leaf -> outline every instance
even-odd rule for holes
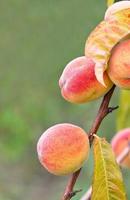
[[[122,128],[130,127],[130,92],[126,90],[120,90],[120,96],[119,105],[120,105],[117,116],[117,130],[124,129]]]
[[[114,16],[115,14],[121,11],[122,12],[126,13],[128,11],[129,13],[128,9],[130,8],[130,2],[128,1],[120,1],[118,2],[117,2],[110,6],[109,7],[106,11],[105,15],[104,19],[105,17],[105,20],[107,20]],[[110,1],[108,2],[113,2],[111,1]]]
[[[116,44],[117,44],[121,41],[129,37],[130,35],[130,27],[129,29],[130,23],[130,17],[129,19],[130,8],[127,9],[118,11],[110,16],[110,18],[108,18],[101,22],[91,33],[87,39],[85,46],[85,56],[91,58],[95,63],[95,74],[97,79],[101,84],[105,86],[105,84],[103,76],[104,71],[107,69],[108,65],[108,63],[112,50]]]
[[[107,0],[107,5],[108,7],[112,5],[114,2],[114,0]]]
[[[126,200],[126,196],[125,192],[124,187],[122,176],[120,169],[117,163],[116,162],[115,157],[111,148],[110,144],[106,142],[107,141],[103,138],[100,138],[96,136],[94,140],[93,148],[94,152],[94,160],[95,164],[94,169],[94,175],[92,187],[92,196],[91,200]]]

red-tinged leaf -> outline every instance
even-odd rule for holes
[[[105,12],[107,13],[105,20],[100,23],[92,32],[89,36],[86,42],[85,49],[85,56],[91,58],[95,63],[95,74],[97,79],[101,84],[105,86],[103,75],[104,71],[106,70],[108,66],[108,62],[113,49],[115,45],[119,43],[120,41],[125,40],[125,39],[130,37],[130,20],[129,16],[130,10],[130,3],[127,10],[126,8],[121,10],[119,8],[115,10],[117,11],[115,12],[110,14],[110,17],[108,16],[109,12]]]

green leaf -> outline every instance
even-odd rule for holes
[[[120,97],[119,104],[120,106],[118,111],[117,120],[117,130],[124,129],[122,128],[130,127],[130,91],[125,90],[121,90],[120,93]]]
[[[117,163],[116,162],[115,157],[111,148],[110,144],[106,142],[107,141],[103,138],[100,138],[96,136],[94,140],[93,148],[94,152],[94,160],[95,164],[94,169],[94,175],[92,187],[92,196],[91,200],[126,200],[126,196],[125,192],[124,187],[122,176],[120,169]]]
[[[116,0],[107,0],[107,5],[108,7],[112,5],[115,1]]]

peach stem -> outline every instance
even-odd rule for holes
[[[115,88],[115,84],[108,92],[104,97],[102,101],[101,105],[99,109],[96,117],[89,132],[89,136],[90,146],[92,145],[94,137],[93,135],[96,134],[102,121],[105,117],[106,115],[110,113],[114,110],[118,108],[118,106],[114,107],[110,107],[109,109],[108,105],[109,107],[109,103]],[[73,190],[73,189],[77,179],[78,179],[79,175],[81,171],[81,170],[80,168],[77,172],[73,173],[69,180],[64,193],[62,199],[63,200],[69,200],[74,196],[75,196],[77,192],[81,191],[82,190],[74,191]]]

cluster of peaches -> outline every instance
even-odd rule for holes
[[[86,43],[85,48],[85,55],[77,58],[70,62],[65,68],[61,76],[59,81],[59,85],[61,89],[61,93],[64,98],[68,101],[72,103],[85,103],[99,98],[108,92],[114,84],[119,87],[123,89],[130,89],[130,32],[127,28],[130,30],[130,1],[121,1],[123,2],[116,3],[109,7],[105,15],[105,19],[90,35]],[[45,131],[41,136],[38,142],[37,147],[38,156],[41,163],[48,171],[56,175],[63,175],[72,173],[78,170],[83,165],[84,161],[88,158],[89,152],[89,141],[87,133],[82,129],[75,125],[67,123],[55,125]],[[122,152],[125,147],[129,145],[130,137],[130,128],[123,130],[116,134],[112,140],[112,147],[115,154],[117,156]],[[122,165],[130,168],[130,154],[123,160]],[[121,25],[118,27],[118,20],[124,24],[124,19],[126,25],[124,29],[120,29]],[[102,41],[99,42],[101,35],[105,44],[101,44]],[[112,38],[112,34],[107,31],[110,29],[114,32]],[[100,78],[100,71],[103,72],[103,76],[104,77]],[[107,68],[103,67],[107,64]]]

